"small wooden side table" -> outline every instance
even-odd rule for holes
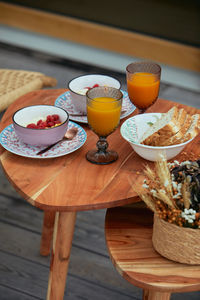
[[[120,274],[121,276],[132,284],[143,289],[143,300],[169,300],[171,293],[179,292],[200,291],[200,266],[198,265],[188,265],[174,262],[163,257],[154,250],[152,243],[152,234],[153,214],[140,201],[141,205],[136,203],[130,206],[126,206],[107,209],[105,224],[105,232],[108,250],[112,261],[116,269]],[[199,293],[199,300],[200,298],[200,292]]]

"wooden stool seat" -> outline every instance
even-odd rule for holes
[[[143,289],[143,300],[165,300],[170,299],[170,294],[176,292],[183,292],[196,291],[200,290],[200,266],[196,265],[189,265],[173,262],[159,255],[154,249],[152,243],[152,233],[153,215],[141,202],[141,205],[134,204],[130,206],[119,207],[107,209],[105,224],[105,232],[107,245],[110,256],[113,263],[118,272],[127,280],[134,285]]]

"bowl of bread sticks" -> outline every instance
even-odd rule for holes
[[[120,131],[122,136],[132,147],[137,154],[143,158],[150,161],[158,161],[160,154],[164,154],[167,160],[171,159],[178,155],[185,147],[189,143],[200,133],[200,114],[191,115],[182,108],[179,109],[175,106],[165,113],[146,113],[137,115],[126,120],[121,126]]]

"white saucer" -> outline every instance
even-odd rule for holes
[[[87,136],[85,130],[79,125],[73,122],[69,121],[68,125],[68,129],[74,127],[78,128],[78,132],[76,136],[75,136],[73,140],[63,141],[56,145],[46,152],[40,155],[36,155],[38,154],[36,153],[46,147],[40,146],[34,146],[26,144],[20,141],[14,130],[13,124],[12,124],[8,126],[1,132],[0,137],[0,142],[3,147],[10,152],[24,157],[35,158],[42,158],[42,159],[59,157],[73,152],[80,148],[85,142],[87,138]]]
[[[69,118],[74,121],[88,124],[87,117],[88,116],[74,116],[73,114],[77,113],[72,103],[72,101],[70,91],[68,91],[58,97],[55,102],[55,106],[56,106],[60,107],[64,109],[69,113]],[[127,92],[121,90],[122,94],[123,92],[123,97],[122,110],[123,112],[120,119],[122,119],[130,115],[136,108],[132,103],[129,98]],[[70,115],[71,112],[72,115]]]

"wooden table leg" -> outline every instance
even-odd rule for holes
[[[76,218],[76,212],[56,212],[53,236],[53,244],[51,261],[50,268],[49,280],[47,296],[46,300],[62,300],[64,296],[68,266],[69,265],[70,253],[72,242],[75,224]]]
[[[55,220],[55,211],[44,211],[43,224],[41,240],[40,249],[40,254],[43,256],[48,256],[50,253],[52,241],[54,224]]]
[[[143,290],[143,300],[170,300],[171,293],[169,292],[161,292],[150,290]]]

